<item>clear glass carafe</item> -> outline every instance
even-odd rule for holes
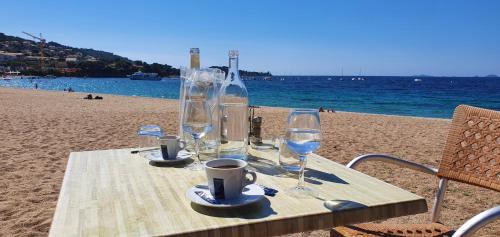
[[[220,136],[219,157],[224,158],[229,158],[247,160],[248,132],[249,127],[248,114],[248,93],[244,84],[239,75],[238,62],[239,52],[235,50],[231,50],[229,53],[229,67],[227,76],[222,85],[220,92],[220,107],[219,117],[220,123]]]

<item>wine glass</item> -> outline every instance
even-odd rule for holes
[[[192,137],[195,143],[195,161],[187,167],[191,170],[203,170],[203,165],[200,160],[199,153],[200,139],[212,130],[212,120],[211,116],[210,107],[206,100],[187,100],[185,103],[183,119],[182,124],[184,131],[189,133]]]
[[[299,198],[307,198],[316,196],[314,190],[305,186],[304,177],[304,171],[306,164],[306,159],[307,155],[318,149],[320,145],[321,134],[320,131],[320,117],[317,109],[292,109],[289,114],[288,118],[287,131],[285,137],[287,147],[299,156],[299,174],[298,183],[296,187],[287,190],[290,195]]]

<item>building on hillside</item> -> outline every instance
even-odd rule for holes
[[[60,71],[60,72],[65,74],[66,73],[76,73],[82,70],[79,68],[62,68],[58,70]]]
[[[77,62],[78,60],[78,58],[74,57],[66,57],[65,60],[67,62]]]
[[[84,57],[84,60],[88,62],[97,62],[98,61],[95,57],[88,55]]]
[[[63,62],[58,61],[55,63],[55,67],[58,68],[65,68],[67,67],[67,63],[65,61]]]
[[[11,53],[0,51],[0,62],[4,62],[14,60],[18,58],[18,57],[22,57],[24,55],[21,53]]]
[[[39,61],[43,58],[40,56],[27,56],[24,58],[30,61]],[[47,57],[43,57],[44,60],[47,60]]]
[[[0,66],[0,73],[11,71],[10,67],[8,66]]]

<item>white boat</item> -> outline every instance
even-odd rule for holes
[[[161,79],[161,77],[159,77],[158,73],[144,73],[140,71],[134,73],[131,75],[126,76],[128,77],[132,80],[145,80],[156,81],[160,81]]]
[[[18,75],[21,73],[18,71],[8,71],[10,72],[6,72],[5,75],[2,76],[1,79],[7,81],[7,80],[18,79],[22,78],[22,76]]]
[[[417,79],[419,78],[415,79],[414,78],[414,82],[421,82],[423,80],[421,79]]]
[[[360,75],[363,73],[361,73],[362,71],[360,68],[358,77],[353,77],[352,80],[355,81],[353,80],[363,81],[366,79]]]

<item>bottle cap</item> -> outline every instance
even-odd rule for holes
[[[190,53],[193,54],[194,53],[195,54],[199,54],[200,51],[199,48],[190,48]]]
[[[237,50],[230,50],[229,53],[229,57],[238,57],[239,55],[239,51]]]

